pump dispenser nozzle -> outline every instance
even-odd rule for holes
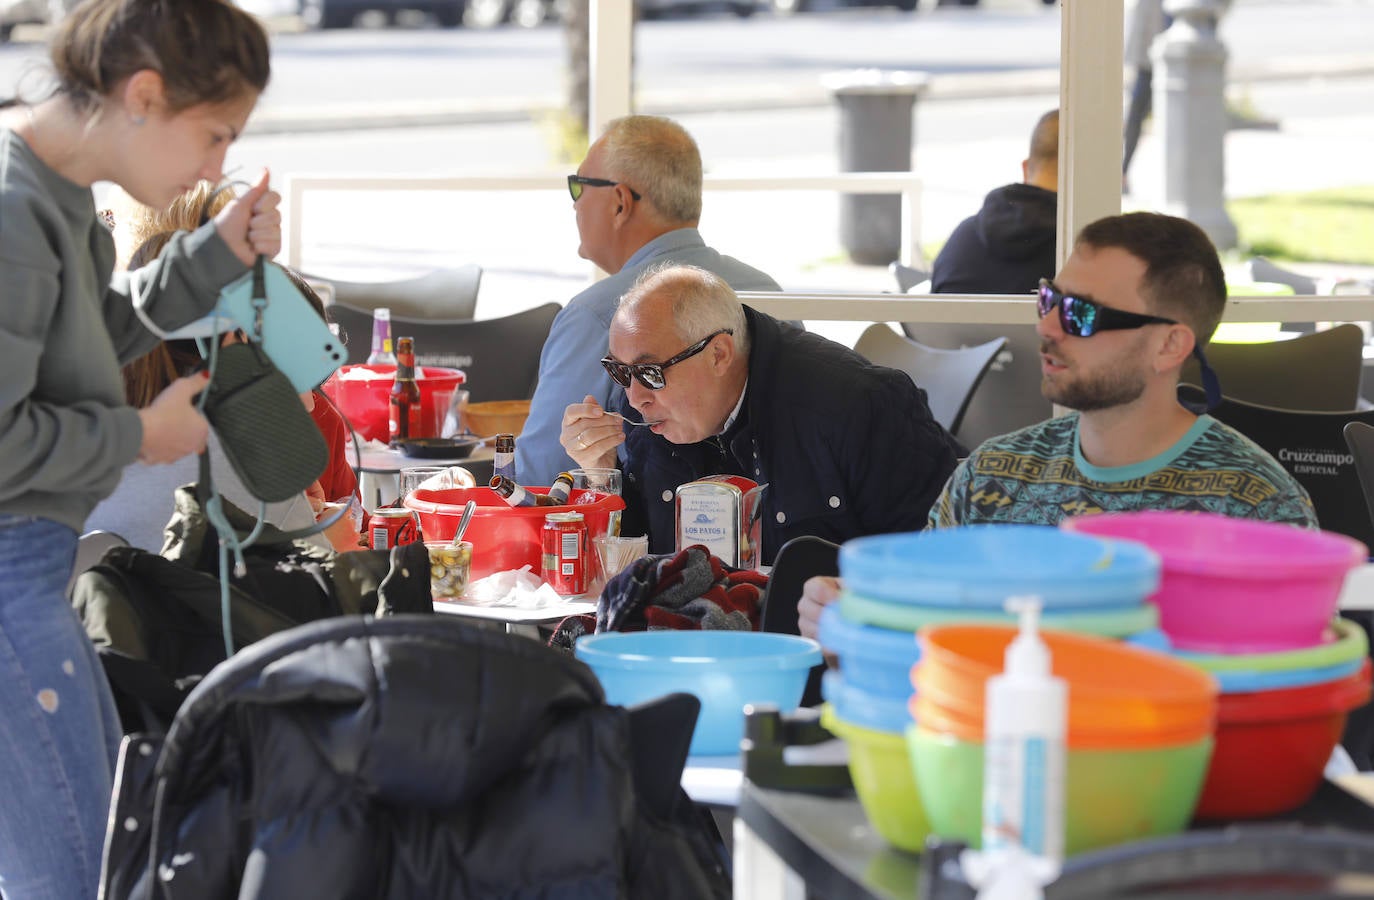
[[[1040,596],[1017,596],[1006,599],[1005,608],[1019,617],[1019,633],[1008,646],[1004,658],[1004,672],[1013,679],[1045,677],[1050,675],[1051,670],[1049,650],[1040,637],[1039,622],[1042,603]]]

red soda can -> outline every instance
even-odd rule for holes
[[[419,538],[417,521],[413,512],[409,509],[392,507],[377,508],[371,515],[368,526],[368,545],[373,549],[390,549],[397,546],[416,542]]]
[[[585,593],[587,587],[587,555],[588,533],[583,514],[579,512],[560,512],[546,514],[542,535],[542,577],[559,595],[573,595]]]

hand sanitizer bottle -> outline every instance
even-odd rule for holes
[[[1064,844],[1064,789],[1067,718],[1067,684],[1051,674],[1051,654],[1037,631],[1041,602],[1038,597],[1017,597],[1007,600],[1008,610],[1019,614],[1020,632],[1005,651],[1005,672],[988,680],[986,690],[982,847],[984,854],[996,855],[998,851],[1017,850],[1055,864],[1062,860]]]

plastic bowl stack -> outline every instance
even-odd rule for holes
[[[1217,704],[1217,684],[1210,675],[1161,653],[1092,636],[1043,631],[1055,674],[1068,682],[1067,766],[1065,792],[1065,849],[1070,854],[1132,840],[1180,832],[1192,818],[1211,756]],[[911,674],[916,693],[910,704],[916,723],[908,728],[909,748],[919,796],[934,833],[978,846],[981,840],[984,704],[987,679],[1002,670],[1005,649],[1018,632],[1010,626],[953,625],[928,628],[921,632],[922,658]]]
[[[1340,738],[1349,712],[1369,701],[1370,673],[1366,636],[1356,625],[1333,618],[1346,573],[1367,558],[1366,546],[1344,535],[1208,514],[1159,512],[1102,515],[1066,520],[1062,527],[1069,532],[1138,541],[1159,553],[1164,569],[1160,589],[1152,599],[1160,607],[1161,625],[1180,659],[1216,675],[1221,687],[1216,749],[1197,813],[1203,819],[1261,817],[1293,809],[1306,801],[1319,785],[1327,759]]]
[[[840,570],[846,593],[823,613],[819,628],[821,644],[840,659],[840,670],[826,673],[822,686],[827,705],[824,721],[830,729],[848,742],[851,776],[871,824],[891,845],[918,852],[931,828],[921,804],[908,753],[906,733],[912,722],[910,671],[921,655],[914,633],[923,627],[958,622],[1012,623],[1013,617],[1002,609],[1008,596],[1034,594],[1043,598],[1043,627],[1160,643],[1156,610],[1144,600],[1158,585],[1159,562],[1153,553],[1135,544],[1075,536],[1049,527],[998,525],[863,538],[845,543],[840,554]]]
[[[787,634],[713,630],[709,631],[658,630],[641,632],[603,634],[580,637],[574,648],[575,656],[588,665],[598,677],[610,704],[629,706],[675,692],[696,695],[702,703],[689,752],[694,755],[739,754],[744,728],[743,707],[748,704],[774,704],[783,711],[795,709],[800,703],[810,669],[822,661],[820,646],[814,640]]]

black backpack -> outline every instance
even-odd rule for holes
[[[221,597],[215,532],[205,520],[193,491],[184,487],[177,492],[177,512],[168,528],[172,538],[162,556],[132,547],[115,547],[77,579],[71,599],[100,657],[114,693],[126,734],[138,731],[164,733],[190,688],[226,657],[221,620]],[[241,648],[302,623],[338,616],[433,612],[427,551],[422,544],[403,545],[388,551],[363,550],[340,554],[305,543],[281,539],[270,529],[244,552],[245,570],[230,578],[230,629],[234,647]],[[235,528],[253,519],[226,503],[226,514]]]

